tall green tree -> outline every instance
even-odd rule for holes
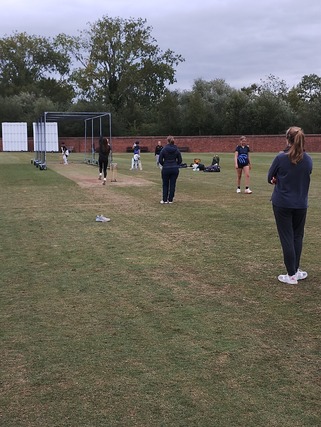
[[[294,123],[295,115],[287,102],[269,91],[262,91],[260,95],[252,99],[248,104],[246,109],[246,113],[244,117],[246,126],[245,129],[245,133],[260,134],[275,134],[284,133],[287,128]]]
[[[156,118],[157,128],[157,135],[167,135],[165,134],[180,135],[181,133],[181,122],[180,99],[180,95],[179,91],[171,91],[167,90],[162,99],[155,107],[156,110],[154,116]]]
[[[281,98],[284,99],[286,98],[288,93],[289,89],[285,81],[286,80],[282,80],[278,77],[272,74],[269,74],[265,80],[261,80],[261,82],[258,86],[258,93],[261,93],[268,92],[273,95]]]
[[[189,135],[202,135],[206,134],[206,124],[208,121],[208,116],[210,113],[211,108],[198,91],[193,91],[189,92],[185,92],[180,99],[181,103],[182,121],[182,133]]]
[[[247,130],[247,107],[250,102],[250,98],[246,93],[241,90],[232,90],[231,94],[229,95],[226,104],[225,102],[223,125],[222,133],[227,135],[248,133]]]
[[[71,85],[68,81],[68,77],[70,69],[71,57],[63,44],[61,44],[61,38],[53,39],[15,32],[13,35],[0,39],[0,95],[6,97],[27,93],[34,94],[41,97],[48,97],[54,102],[66,103],[71,101],[74,95],[73,89]]]
[[[224,79],[215,79],[210,81],[206,81],[202,79],[198,79],[194,81],[192,92],[185,94],[182,98],[183,132],[193,135],[197,134],[201,135],[216,134],[222,134],[224,122],[224,116],[227,102],[232,92],[232,88],[226,83]]]
[[[298,95],[302,100],[307,101],[311,101],[321,97],[321,77],[315,74],[309,74],[311,75],[306,75],[302,77],[301,81],[297,86],[297,91]]]
[[[296,113],[297,117],[297,122],[299,126],[303,127],[306,133],[321,133],[321,77],[315,74],[311,74],[303,76],[299,84],[291,89],[288,96],[288,102]]]
[[[49,98],[37,97],[35,94],[31,94],[27,92],[22,92],[17,95],[14,95],[10,97],[0,97],[0,122],[27,122],[29,135],[32,135],[32,123],[37,120],[44,111],[57,111],[57,104],[54,104]]]
[[[147,106],[152,102],[159,100],[164,93],[167,86],[175,82],[175,67],[185,59],[168,49],[164,53],[158,46],[155,39],[151,36],[152,28],[146,25],[146,20],[140,18],[136,20],[132,19],[112,18],[105,16],[89,26],[89,29],[81,32],[79,37],[75,38],[74,53],[77,60],[81,65],[73,74],[73,78],[79,89],[78,97],[94,100],[100,100],[106,105],[112,105],[115,112],[126,106],[133,105],[138,102],[142,105]]]

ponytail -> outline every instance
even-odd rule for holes
[[[108,139],[105,137],[104,137],[100,139],[101,151],[104,155],[105,154],[108,152]]]
[[[305,148],[305,136],[303,131],[301,128],[293,126],[294,127],[291,127],[287,130],[286,135],[287,140],[290,147],[287,153],[291,162],[291,163],[295,164],[299,163],[302,159],[304,154]]]
[[[167,137],[167,142],[172,145],[173,145],[175,141],[174,142],[174,137],[170,135]]]

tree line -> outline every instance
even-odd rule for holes
[[[281,134],[294,123],[303,127],[306,133],[321,133],[321,77],[315,74],[305,75],[297,85],[289,88],[284,80],[272,75],[248,87],[236,89],[227,84],[225,80],[216,78],[210,81],[196,79],[190,91],[170,90],[170,86],[175,83],[176,68],[185,58],[169,49],[162,51],[152,35],[152,29],[144,19],[127,19],[104,16],[74,36],[59,34],[54,37],[44,37],[15,32],[0,39],[0,122],[26,121],[31,132],[32,122],[36,121],[44,111],[104,111],[112,113],[112,132],[114,136],[157,135],[173,134],[178,135]],[[83,126],[78,123],[63,123],[60,127],[60,134],[66,136],[77,136],[83,134]]]

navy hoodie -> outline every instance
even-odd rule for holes
[[[164,168],[178,168],[178,167],[182,162],[182,157],[180,152],[177,146],[173,144],[167,144],[161,151],[159,157],[159,162],[163,167]]]
[[[310,182],[310,176],[312,172],[312,158],[305,152],[302,160],[296,164],[292,164],[286,152],[287,150],[278,154],[272,163],[267,175],[268,182],[271,183],[272,178],[276,177],[276,182],[271,200],[274,206],[285,208],[304,209],[308,207],[308,194]]]

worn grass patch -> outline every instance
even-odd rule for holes
[[[129,171],[130,154],[114,155],[119,167],[117,181],[103,186],[97,179],[97,168],[83,164],[80,155],[72,154],[68,166],[60,165],[58,154],[48,154],[48,170],[40,171],[30,164],[30,155],[23,153],[0,153],[1,315],[1,425],[8,427],[31,426],[265,426],[317,426],[321,424],[320,395],[321,390],[320,351],[320,199],[320,154],[313,154],[314,168],[302,266],[309,271],[309,278],[293,288],[277,282],[276,276],[285,271],[269,200],[272,188],[266,183],[266,173],[274,155],[252,153],[252,195],[236,194],[233,155],[221,155],[222,173],[194,172],[190,169],[181,170],[174,205],[160,205],[161,192],[160,173],[151,154],[142,155],[143,171]],[[183,154],[187,164],[199,156],[206,165],[211,163],[212,154]],[[108,223],[95,223],[97,213],[112,218]]]

